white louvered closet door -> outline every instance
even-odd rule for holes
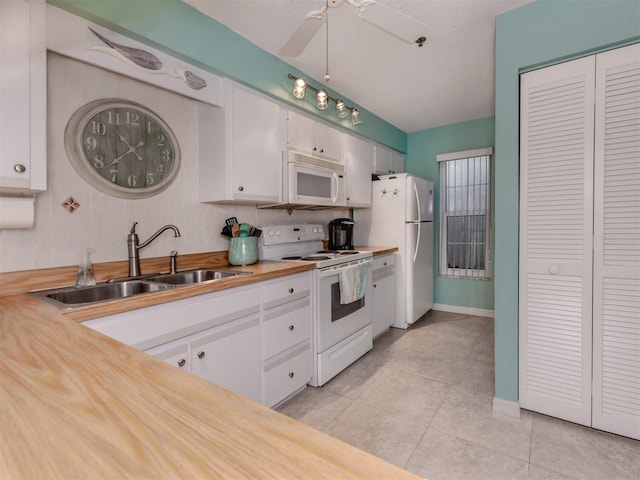
[[[591,424],[592,272],[593,190],[594,57],[588,57],[521,75],[520,228],[520,297],[519,301],[520,337],[519,394],[521,407],[586,425]]]
[[[596,56],[595,169],[594,184],[594,297],[593,320],[593,427],[640,439],[640,44],[610,51]]]

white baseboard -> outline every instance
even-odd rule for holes
[[[498,414],[512,417],[516,418],[520,418],[520,407],[518,402],[511,401],[496,397],[493,397],[493,414]]]
[[[446,312],[466,314],[476,316],[490,317],[493,318],[494,316],[494,310],[482,309],[470,307],[465,307],[452,305],[442,304],[434,304],[433,309],[434,310],[442,311]]]

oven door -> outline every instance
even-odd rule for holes
[[[365,295],[360,299],[347,304],[340,304],[340,271],[363,263],[371,265],[371,258],[349,262],[345,264],[319,269],[318,276],[318,291],[317,346],[317,353],[323,352],[359,330],[372,323],[371,291],[372,279],[371,267],[367,270]]]

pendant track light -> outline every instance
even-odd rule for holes
[[[300,99],[304,99],[306,94],[306,90],[309,89],[316,93],[316,107],[320,110],[327,110],[330,101],[334,101],[336,111],[339,118],[342,119],[351,116],[351,121],[353,125],[358,125],[362,123],[359,112],[356,108],[348,106],[343,100],[331,97],[325,89],[321,88],[316,88],[311,85],[302,77],[296,77],[289,73],[287,77],[293,81],[293,87],[292,92],[295,98]]]

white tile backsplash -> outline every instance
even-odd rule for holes
[[[220,234],[226,218],[234,216],[240,221],[258,225],[304,223],[321,223],[325,225],[332,219],[347,216],[348,210],[294,211],[290,214],[285,210],[260,210],[251,206],[205,204],[198,202],[198,104],[195,100],[53,53],[48,54],[48,190],[37,196],[35,226],[31,230],[0,230],[0,272],[73,265],[79,261],[85,248],[93,249],[92,259],[95,263],[127,259],[126,239],[134,221],[138,222],[137,230],[141,243],[165,224],[175,224],[183,236],[175,239],[171,232],[166,232],[139,253],[142,258],[169,255],[170,250],[177,250],[180,254],[227,250],[229,240]],[[182,160],[179,175],[168,189],[151,198],[130,200],[110,196],[92,187],[78,175],[68,160],[64,145],[64,130],[71,115],[80,107],[93,100],[109,97],[127,99],[143,104],[165,119],[174,132],[180,145]],[[69,214],[61,205],[71,195],[82,205],[75,213]]]

